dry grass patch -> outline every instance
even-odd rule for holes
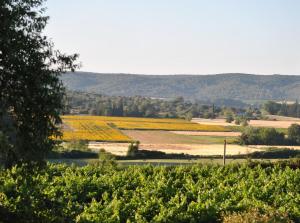
[[[193,131],[170,131],[173,133],[181,135],[199,136],[214,136],[231,137],[236,137],[241,135],[241,133],[239,132],[209,132]]]
[[[207,156],[212,155],[222,155],[224,149],[222,144],[162,144],[140,143],[140,149],[148,150],[161,151],[170,154],[178,154],[182,153],[192,155],[203,155]],[[118,155],[126,155],[128,148],[129,143],[115,143],[93,142],[89,142],[89,148],[94,151],[99,151],[100,149],[104,149],[108,152]],[[229,155],[248,154],[257,151],[262,151],[262,149],[257,148],[253,148],[245,146],[235,145],[227,145],[227,154]]]
[[[140,147],[141,149],[150,150],[154,150],[161,151],[167,153],[182,153],[192,155],[203,155],[207,156],[212,155],[223,155],[224,148],[222,144],[197,144],[199,145],[193,144],[141,144]],[[227,145],[226,153],[227,155],[231,155],[248,154],[257,151],[261,151],[261,149],[257,148],[251,148],[246,146],[234,145]]]
[[[290,118],[288,118],[284,120],[283,119],[274,121],[275,120],[251,120],[249,123],[250,126],[259,127],[264,127],[283,128],[288,128],[290,125],[295,123],[300,125],[300,119]],[[214,125],[221,126],[238,126],[232,123],[227,123],[225,119],[208,119],[196,118],[192,120],[194,122],[203,125],[211,125],[216,126]]]

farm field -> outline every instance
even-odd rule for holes
[[[204,124],[202,125],[192,122],[181,119],[171,119],[149,118],[143,118],[123,117],[119,117],[97,116],[62,116],[63,121],[67,120],[69,121],[71,120],[75,122],[77,121],[86,122],[103,122],[107,124],[112,127],[120,129],[130,129],[135,130],[133,129],[152,130],[177,130],[198,131],[231,131],[230,129],[220,125],[213,126]]]
[[[272,120],[273,118],[273,120],[282,121],[300,121],[300,118],[290,117],[285,116],[273,115],[267,115],[268,118]]]
[[[95,151],[99,151],[102,148],[109,152],[118,155],[126,155],[129,143],[133,141],[140,141],[140,149],[161,151],[167,153],[183,153],[193,155],[221,155],[223,152],[223,145],[225,137],[228,143],[227,148],[227,154],[231,155],[246,154],[263,150],[266,146],[242,146],[234,144],[241,132],[228,132],[233,126],[221,126],[222,121],[220,119],[212,120],[204,120],[204,122],[210,124],[201,124],[193,123],[180,119],[166,119],[144,118],[113,117],[89,116],[63,116],[63,140],[85,140],[89,141],[89,148]],[[281,122],[279,121],[267,121],[270,122]],[[159,129],[165,128],[169,131]],[[198,131],[195,129],[202,129],[202,131]],[[173,129],[180,129],[180,131]]]
[[[125,142],[132,141],[132,139],[125,135],[119,130],[110,126],[105,122],[100,120],[77,119],[71,119],[63,118],[63,137],[62,139],[66,141],[73,140],[77,140],[100,141],[112,141]]]
[[[168,144],[143,144],[139,147],[146,150],[158,150],[167,153],[182,153],[192,155],[203,155],[207,156],[212,155],[221,155],[223,154],[224,146],[221,144]],[[226,150],[226,154],[229,155],[247,154],[250,153],[257,151],[261,151],[261,149],[257,147],[258,148],[253,148],[248,146],[232,145],[228,144]]]
[[[114,121],[113,124],[120,129],[144,130],[177,130],[198,131],[231,131],[223,126],[214,126],[189,122],[184,122],[180,123],[169,121],[171,122],[137,122],[131,121],[133,122],[121,121]]]
[[[156,143],[141,143],[139,148],[145,150],[160,151],[164,152],[168,154],[180,154],[182,153],[192,155],[223,155],[223,144],[174,144],[160,143],[162,144]],[[126,155],[128,149],[129,143],[116,143],[94,142],[89,142],[89,148],[94,151],[99,151],[100,149],[104,149],[108,152],[110,152],[116,155],[120,155],[122,156]],[[231,155],[248,154],[257,151],[261,151],[264,149],[259,147],[233,145],[235,144],[227,144],[226,154]]]
[[[223,144],[226,137],[228,143],[232,143],[238,138],[234,135],[238,135],[234,131],[232,136],[224,137],[218,131],[216,135],[212,134],[215,132],[200,132],[192,131],[190,135],[189,132],[183,131],[183,134],[180,134],[181,131],[172,132],[170,131],[163,131],[143,130],[122,130],[123,133],[128,136],[135,140],[139,141],[143,144]],[[226,133],[232,133],[230,132],[223,132]],[[209,133],[206,136],[205,133]],[[203,135],[200,134],[203,133]]]
[[[259,127],[264,127],[283,128],[287,128],[292,124],[297,123],[295,124],[300,124],[300,119],[285,117],[280,119],[275,120],[251,120],[249,123],[250,126]],[[192,121],[199,124],[204,125],[210,125],[225,126],[223,127],[230,126],[237,126],[233,123],[227,123],[225,119],[210,119],[194,118]],[[277,118],[282,116],[276,116]]]
[[[66,141],[76,139],[80,140],[99,141],[103,141],[128,142],[133,140],[125,134],[124,135],[119,129],[127,129],[158,130],[175,130],[198,131],[219,131],[229,131],[231,130],[223,126],[202,125],[180,119],[165,119],[143,118],[119,117],[93,116],[62,116],[63,123],[62,127],[63,133],[63,137],[62,139]]]
[[[241,135],[241,132],[208,132],[192,131],[170,131],[170,132],[181,135],[198,136],[214,136],[231,137],[237,137]]]

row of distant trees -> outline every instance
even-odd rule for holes
[[[208,118],[212,119],[221,116],[225,116],[227,122],[233,122],[236,124],[246,126],[249,120],[254,119],[263,119],[267,118],[262,113],[263,110],[272,115],[280,115],[294,117],[300,117],[300,106],[297,100],[294,104],[289,104],[285,102],[281,103],[273,101],[269,101],[260,107],[252,107],[244,108],[224,106],[220,107],[213,104],[205,104],[195,101],[193,102],[184,100],[184,97],[178,97],[174,99],[156,99],[148,97],[136,96],[129,97],[121,96],[110,96],[92,93],[73,91],[68,91],[65,100],[65,109],[64,113],[69,114],[83,114],[109,116],[142,117],[155,117],[178,118],[183,118],[190,119],[194,117]]]
[[[272,115],[279,115],[293,117],[300,117],[300,106],[297,100],[295,103],[289,104],[286,102],[279,103],[274,101],[269,101],[264,104],[264,108],[266,111]]]
[[[186,101],[183,97],[178,97],[174,99],[157,99],[139,96],[128,97],[120,96],[108,96],[104,95],[81,92],[68,91],[67,96],[65,99],[66,108],[65,113],[70,114],[78,114],[101,115],[105,116],[146,117],[176,118],[184,118],[189,120],[193,117],[214,118],[218,116],[223,115],[228,111],[229,111],[233,114],[247,113],[247,110],[239,108],[221,107],[216,106],[213,104],[208,105],[197,102]]]
[[[247,109],[243,109],[237,112],[231,108],[232,109],[225,108],[223,113],[224,113],[225,118],[226,122],[231,123],[235,122],[234,123],[234,124],[244,126],[248,126],[248,122],[251,120],[262,119],[266,119],[266,118],[262,113],[260,109],[255,107],[248,107]]]
[[[296,124],[292,124],[288,129],[287,134],[286,136],[285,133],[278,130],[274,128],[260,128],[250,127],[250,126],[246,128],[245,129],[240,137],[240,143],[242,144],[251,145],[249,144],[256,145],[300,145],[300,125]]]

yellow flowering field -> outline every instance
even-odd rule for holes
[[[63,118],[63,122],[65,127],[63,129],[63,137],[62,139],[66,141],[71,140],[79,140],[98,141],[127,142],[132,141],[132,139],[122,133],[122,132],[115,128],[110,127],[106,122],[99,120],[77,119],[67,119]]]
[[[133,130],[155,130],[184,131],[214,131],[228,131],[228,129],[222,126],[202,125],[196,123],[186,122],[136,122],[120,121],[116,121],[112,123],[120,129]]]
[[[219,132],[230,131],[229,129],[223,126],[211,125],[207,125],[190,122],[182,119],[170,119],[148,118],[119,117],[96,116],[62,116],[63,124],[63,140],[70,140],[77,139],[93,141],[101,141],[128,142],[133,140],[121,132],[119,129],[136,130],[159,130],[182,131],[207,131],[211,132],[214,131]]]
[[[129,117],[122,117],[102,116],[86,116],[88,115],[78,116],[74,115],[72,116],[68,115],[66,116],[62,116],[63,119],[74,120],[80,119],[81,120],[99,120],[107,122],[118,122],[116,121],[123,122],[147,122],[147,123],[151,122],[158,123],[189,123],[194,124],[191,122],[187,121],[183,119],[179,119],[161,118],[149,118]]]

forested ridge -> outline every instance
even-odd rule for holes
[[[82,72],[64,74],[61,78],[68,89],[118,96],[134,96],[138,95],[143,96],[159,98],[174,98],[180,96],[190,100],[214,100],[218,99],[239,100],[293,100],[300,99],[300,76],[284,75],[263,75],[241,74],[196,75],[145,75],[123,74],[111,74]]]

